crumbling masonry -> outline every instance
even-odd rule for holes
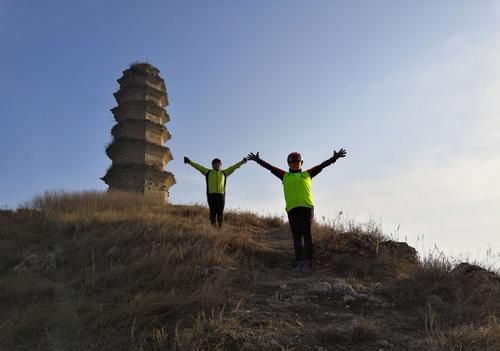
[[[112,129],[111,133],[113,137],[112,141],[106,149],[106,154],[113,161],[105,176],[101,178],[109,187],[109,191],[118,190],[142,193],[148,198],[161,203],[168,203],[169,189],[176,181],[172,173],[165,171],[167,164],[172,158],[170,151],[164,144],[171,137],[164,124],[169,121],[169,116],[165,109],[168,104],[167,92],[164,80],[160,77],[158,68],[146,63],[137,63],[131,65],[129,69],[123,71],[123,75],[118,81],[120,88],[114,95],[118,105],[111,110],[117,123]]]

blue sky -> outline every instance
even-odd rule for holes
[[[109,110],[117,104],[112,95],[118,88],[116,81],[131,62],[146,60],[160,69],[169,93],[171,122],[166,125],[174,138],[167,143],[175,159],[167,165],[179,182],[170,190],[172,203],[205,203],[203,177],[182,163],[182,155],[206,165],[217,156],[227,167],[251,151],[260,151],[263,159],[285,169],[286,154],[300,150],[308,168],[331,156],[334,148],[346,147],[349,155],[314,179],[317,218],[333,218],[342,210],[345,217],[360,222],[371,219],[382,225],[384,230],[414,245],[436,246],[450,253],[500,252],[499,230],[500,194],[499,159],[500,134],[500,7],[497,1],[285,1],[44,1],[0,0],[0,122],[0,206],[14,207],[47,190],[106,190],[101,179],[110,163],[104,152],[114,121]],[[227,207],[271,214],[283,214],[283,198],[280,182],[255,164],[250,162],[228,179]]]

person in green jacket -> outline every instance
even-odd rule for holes
[[[192,161],[188,157],[184,157],[184,163],[191,165],[194,168],[204,175],[206,179],[206,187],[208,206],[209,206],[210,220],[211,224],[216,227],[222,227],[223,223],[223,213],[225,205],[225,190],[227,177],[233,173],[238,168],[247,162],[247,159],[245,158],[228,168],[221,170],[222,164],[221,159],[215,158],[212,162],[212,169],[206,168]]]
[[[282,181],[288,218],[293,237],[296,260],[295,272],[312,272],[313,249],[312,234],[312,225],[314,213],[314,206],[313,197],[311,191],[311,180],[326,167],[336,162],[338,159],[346,156],[346,152],[342,147],[338,152],[334,151],[333,156],[320,164],[305,171],[302,171],[303,160],[301,154],[297,152],[293,152],[288,155],[287,160],[289,171],[287,172],[271,165],[260,158],[259,153],[250,153],[247,158],[256,162],[261,166],[269,170]]]

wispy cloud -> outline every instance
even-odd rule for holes
[[[431,248],[434,243],[450,252],[460,252],[491,246],[499,250],[500,212],[500,82],[500,27],[497,36],[480,44],[474,43],[465,36],[453,36],[444,46],[444,54],[429,63],[413,68],[411,72],[391,77],[374,87],[366,101],[366,109],[379,116],[380,132],[385,128],[396,136],[387,136],[373,142],[383,149],[398,148],[404,151],[395,160],[385,153],[380,153],[380,163],[384,165],[391,164],[391,173],[377,179],[362,176],[343,185],[339,184],[335,190],[324,192],[318,196],[327,207],[343,209],[360,219],[372,217],[381,220],[389,229],[401,225],[401,234],[411,241],[422,235],[426,236],[427,246]],[[500,19],[500,0],[493,4]]]

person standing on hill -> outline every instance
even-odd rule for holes
[[[282,181],[289,224],[292,232],[296,262],[295,272],[311,272],[313,267],[312,264],[313,254],[312,225],[314,214],[314,208],[313,199],[311,191],[311,179],[321,172],[324,168],[336,162],[338,159],[346,156],[346,152],[342,147],[338,152],[334,150],[333,156],[320,164],[305,171],[302,171],[303,160],[301,154],[297,152],[293,152],[288,155],[287,160],[289,168],[288,172],[273,166],[261,159],[258,151],[256,154],[250,153],[247,158],[258,163],[261,166],[269,170]]]
[[[247,158],[243,158],[242,160],[228,168],[221,170],[222,164],[221,160],[217,158],[212,160],[212,169],[206,168],[192,161],[188,157],[184,157],[184,163],[190,165],[199,171],[205,176],[206,180],[207,201],[208,201],[210,221],[213,226],[221,228],[223,224],[223,213],[225,205],[225,190],[227,177],[233,173],[238,168],[247,162]]]

